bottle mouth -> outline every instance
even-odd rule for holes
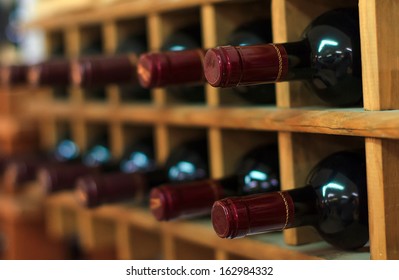
[[[219,47],[208,50],[205,56],[204,61],[204,71],[205,77],[207,81],[211,86],[216,87],[231,87],[239,85],[242,75],[242,65],[241,58],[236,48],[232,46],[225,46],[223,47]]]
[[[214,203],[212,208],[211,215],[212,223],[214,230],[219,237],[224,238],[230,238],[228,239],[243,237],[248,235],[250,227],[249,221],[249,216],[247,210],[246,205],[242,203],[239,199],[233,199],[227,198],[225,199],[219,200]]]
[[[177,217],[178,215],[174,210],[172,206],[177,204],[173,196],[173,192],[170,191],[170,187],[166,186],[163,186],[152,189],[150,193],[150,209],[154,217],[159,221],[167,221]]]
[[[138,61],[137,68],[137,72],[140,85],[145,88],[151,88],[158,87],[163,85],[162,80],[162,73],[168,72],[169,65],[167,60],[166,55],[159,53],[150,53],[141,55]]]
[[[97,189],[96,182],[89,177],[85,176],[78,179],[77,179],[75,187],[75,196],[80,205],[84,206],[85,207],[92,207],[96,206]]]
[[[71,61],[71,81],[73,85],[77,86],[81,86],[83,82],[83,77],[84,73],[83,68],[80,61],[76,59],[75,59]]]
[[[234,238],[235,236],[233,232],[233,228],[234,228],[232,212],[227,202],[223,201],[216,201],[213,206],[212,209],[211,215],[212,219],[212,223],[214,230],[219,237],[224,238]]]
[[[35,87],[39,85],[39,83],[41,72],[41,67],[39,66],[33,66],[29,68],[27,76],[28,82],[30,85]]]
[[[56,180],[56,174],[55,174],[49,170],[44,168],[42,168],[37,171],[37,180],[39,184],[44,191],[44,192],[48,194],[53,192],[54,191],[53,189],[54,183]]]

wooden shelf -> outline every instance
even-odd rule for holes
[[[39,123],[43,148],[51,149],[56,142],[59,123],[69,123],[75,141],[84,149],[90,134],[90,127],[95,124],[109,131],[113,154],[119,155],[127,143],[145,131],[155,137],[157,162],[163,164],[170,150],[184,140],[198,136],[207,136],[212,177],[219,178],[231,172],[235,161],[250,148],[262,143],[277,142],[279,146],[281,181],[284,190],[304,185],[307,174],[314,164],[332,152],[349,148],[365,148],[367,162],[369,203],[370,247],[361,252],[348,253],[333,249],[308,229],[287,230],[282,233],[257,236],[235,240],[223,240],[216,237],[209,224],[209,219],[163,223],[156,222],[148,212],[138,207],[129,205],[111,205],[93,210],[82,209],[68,192],[48,198],[46,215],[48,232],[52,237],[62,238],[77,233],[88,250],[113,247],[120,259],[149,259],[153,258],[176,259],[194,258],[239,259],[399,259],[399,231],[397,215],[399,211],[398,173],[399,143],[399,99],[396,93],[399,65],[396,57],[399,52],[399,27],[392,24],[398,13],[397,1],[357,0],[251,0],[247,1],[223,0],[136,0],[132,1],[103,1],[86,11],[39,19],[26,27],[42,28],[46,32],[49,54],[61,44],[65,45],[65,56],[70,57],[79,56],[81,48],[90,43],[90,37],[101,39],[104,53],[111,54],[116,51],[120,35],[128,30],[128,23],[139,22],[133,32],[140,28],[147,33],[149,51],[159,50],[165,37],[187,20],[197,22],[201,28],[204,49],[225,43],[228,33],[242,23],[253,19],[255,15],[272,21],[273,41],[282,42],[297,40],[306,26],[317,16],[328,10],[343,6],[358,7],[360,16],[363,84],[363,108],[333,108],[324,106],[301,82],[276,83],[276,102],[267,106],[253,106],[232,91],[215,89],[209,86],[203,87],[206,100],[202,105],[191,105],[186,102],[174,100],[165,89],[154,89],[146,102],[124,102],[116,85],[107,87],[104,102],[93,101],[86,96],[83,90],[72,88],[68,100],[56,100],[49,91],[38,93],[39,102],[31,103],[26,113]],[[146,252],[143,244],[150,246]]]
[[[46,105],[32,107],[32,115],[38,116],[43,115],[50,115],[59,118],[66,118],[79,115],[84,119],[90,121],[100,121],[107,122],[111,119],[115,121],[124,122],[141,123],[149,125],[162,124],[176,126],[187,126],[210,127],[225,129],[239,129],[307,133],[320,133],[325,134],[395,139],[399,139],[399,110],[373,111],[366,111],[361,108],[340,109],[336,108],[325,108],[321,107],[289,109],[268,106],[260,107],[225,107],[219,108],[204,106],[191,106],[159,107],[151,105],[123,105],[116,107],[106,103],[86,104],[79,107],[72,107],[67,104],[59,103],[45,109]]]

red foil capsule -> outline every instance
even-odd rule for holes
[[[94,86],[103,86],[109,84],[126,84],[137,85],[138,83],[136,69],[137,57],[134,53],[129,55],[123,55],[104,57],[83,58],[73,61],[71,67],[71,80],[74,85],[87,87]]]
[[[62,163],[51,166],[41,167],[37,172],[37,179],[42,187],[46,190],[47,193],[51,193],[67,189],[73,189],[75,182],[75,180],[81,176],[89,174],[97,171],[97,167],[89,167],[81,163],[77,163],[63,164]]]
[[[88,207],[94,207],[107,202],[119,201],[124,198],[126,199],[133,198],[140,200],[143,196],[148,184],[145,172],[128,173],[116,172],[114,173],[83,176],[77,180],[75,189],[77,197],[81,204]]]
[[[203,61],[206,50],[198,49],[193,50],[177,51],[171,51],[156,53],[147,53],[140,56],[137,68],[138,78],[142,87],[147,88],[151,88],[174,85],[189,84],[200,84],[204,82],[205,78],[203,72]]]
[[[244,46],[226,46],[214,48],[207,51],[204,61],[204,72],[208,83],[215,87],[233,87],[241,85],[247,85],[263,83],[270,83],[283,80],[288,71],[288,59],[286,51],[282,45],[268,44],[266,45]]]
[[[213,206],[211,214],[213,227],[218,236],[222,238],[236,238],[258,233],[282,230],[291,226],[294,218],[294,205],[290,195],[286,192],[277,192],[268,194],[259,194],[241,197],[232,197],[216,201]]]
[[[24,65],[13,65],[11,66],[5,66],[0,68],[0,84],[5,85],[20,85],[27,84],[28,66]]]
[[[30,67],[28,71],[28,80],[31,85],[36,86],[66,86],[70,85],[71,81],[70,73],[71,71],[71,64],[69,60],[59,60],[55,61],[44,62]]]
[[[204,180],[185,184],[185,183],[174,185],[164,185],[153,189],[150,194],[150,209],[157,220],[162,221],[172,220],[173,219],[178,218],[199,216],[203,214],[209,214],[215,201],[223,197],[223,191],[222,187],[217,180]]]

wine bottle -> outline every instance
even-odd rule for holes
[[[34,154],[29,154],[12,157],[9,158],[4,168],[4,172],[3,181],[6,186],[19,186],[30,181],[36,180],[36,172],[41,166],[49,164],[50,165],[57,165],[62,163],[78,161],[80,155],[80,151],[78,145],[66,134],[57,144],[55,148],[52,152],[38,152]]]
[[[71,76],[74,85],[83,87],[104,86],[108,84],[128,84],[137,85],[138,83],[136,72],[137,56],[146,50],[145,36],[141,34],[123,41],[117,50],[118,55],[107,55],[100,56],[84,57],[74,60],[71,67]]]
[[[29,65],[11,65],[9,66],[1,66],[0,69],[0,84],[4,86],[26,85],[28,81],[27,78]]]
[[[132,157],[122,167],[123,172],[94,176],[86,176],[79,179],[76,184],[77,197],[82,204],[88,207],[95,207],[105,203],[120,201],[126,199],[141,199],[154,187],[166,182],[178,182],[198,180],[204,178],[208,175],[206,142],[203,140],[196,140],[185,143],[172,151],[164,166],[155,166],[154,160],[150,158],[150,153],[146,153],[141,149],[137,149],[136,153],[132,153]],[[143,165],[143,162],[152,163]],[[139,163],[143,166],[137,168]]]
[[[303,80],[315,93],[318,97],[330,104],[338,106],[347,106],[362,103],[361,55],[360,48],[359,21],[357,9],[350,9],[346,8],[333,10],[323,14],[315,19],[304,31],[302,41],[279,44],[269,44],[253,46],[226,46],[210,49],[206,54],[204,62],[204,70],[206,79],[213,87],[233,87],[241,85],[249,85],[296,80]]]
[[[199,102],[205,102],[204,90],[202,85],[205,81],[202,68],[202,62],[205,52],[201,47],[202,43],[200,30],[197,25],[190,25],[177,30],[166,39],[161,47],[161,52],[147,53],[140,56],[137,68],[137,73],[140,84],[145,88],[150,88],[167,86],[166,90],[169,94],[174,96],[178,99],[196,103]]]
[[[364,154],[357,151],[343,151],[330,155],[316,165],[309,175],[306,185],[301,188],[286,191],[237,197],[230,197],[215,202],[212,209],[212,221],[215,232],[222,238],[234,238],[249,235],[280,230],[308,225],[315,227],[323,239],[338,248],[350,250],[359,248],[365,245],[369,240],[368,228],[367,185],[365,159]]]
[[[28,74],[28,80],[30,85],[35,86],[52,86],[63,87],[71,85],[70,74],[70,61],[66,59],[58,59],[56,60],[51,60],[40,63],[29,67]]]
[[[108,146],[108,139],[106,135],[101,135],[101,136],[93,140],[87,151],[80,156],[76,162],[59,165],[48,165],[42,166],[37,170],[36,175],[37,180],[47,193],[51,193],[67,189],[72,189],[77,178],[84,175],[96,172],[103,172],[107,170],[114,170],[116,167],[112,160],[113,160],[111,152]]]
[[[190,218],[210,214],[214,202],[227,196],[276,191],[280,189],[279,176],[279,167],[277,146],[273,144],[255,148],[245,155],[240,161],[234,174],[218,179],[210,179],[181,184],[168,184],[157,187],[151,190],[150,197],[150,207],[153,215],[160,221],[165,221],[180,218]]]

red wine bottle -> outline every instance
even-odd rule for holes
[[[41,166],[36,172],[36,177],[40,184],[48,194],[62,190],[71,189],[74,187],[74,183],[77,178],[84,175],[96,172],[103,172],[107,170],[113,170],[116,168],[108,144],[108,139],[106,135],[102,135],[96,139],[94,139],[88,150],[79,157],[77,161],[71,163],[59,165],[49,165]]]
[[[242,158],[234,174],[220,179],[211,179],[195,181],[190,183],[174,184],[168,184],[157,187],[151,190],[150,197],[150,207],[153,214],[159,222],[181,218],[190,218],[210,214],[214,202],[227,196],[238,195],[276,191],[280,189],[279,174],[278,149],[276,145],[268,145],[256,148],[252,150]]]
[[[202,140],[196,140],[185,143],[172,151],[164,166],[156,166],[153,164],[154,160],[149,157],[150,153],[145,154],[144,150],[137,149],[138,154],[131,154],[134,156],[121,167],[123,172],[94,176],[86,176],[79,179],[76,184],[76,188],[77,196],[81,203],[88,207],[95,207],[105,203],[122,201],[128,199],[142,199],[143,195],[147,195],[150,189],[163,183],[168,182],[176,182],[191,181],[205,178],[208,174],[206,141]],[[142,168],[125,168],[129,166],[135,166],[139,163],[136,161],[151,162],[152,164],[142,166]]]
[[[12,65],[8,66],[1,66],[0,69],[0,84],[4,86],[26,85],[27,85],[28,81],[28,78],[27,80],[29,66],[27,65]]]
[[[205,81],[202,68],[202,63],[205,51],[201,49],[202,42],[201,37],[201,33],[198,25],[190,25],[177,30],[170,35],[163,43],[161,48],[161,52],[147,53],[140,56],[137,68],[137,73],[140,84],[145,88],[166,87],[167,92],[177,98],[177,99],[195,103],[200,102],[205,102],[205,98],[203,84]]]
[[[19,186],[23,184],[36,179],[36,173],[39,168],[46,165],[57,165],[68,162],[70,163],[79,160],[80,154],[79,146],[67,135],[58,142],[54,150],[50,152],[40,152],[33,154],[22,155],[8,158],[4,168],[4,175],[3,180],[5,185],[10,186]]]
[[[72,62],[71,74],[72,80],[74,85],[85,87],[104,86],[110,84],[128,84],[137,85],[138,83],[136,72],[137,56],[146,50],[145,35],[139,35],[138,36],[124,40],[117,50],[118,55],[102,55],[83,57]]]
[[[28,80],[30,85],[35,86],[55,86],[59,87],[64,86],[68,86],[71,84],[70,75],[70,67],[71,69],[70,61],[66,59],[57,59],[43,62],[29,67],[28,74]]]
[[[336,247],[348,250],[360,248],[366,244],[369,238],[368,223],[367,192],[366,168],[364,154],[357,151],[342,151],[329,156],[316,165],[309,175],[306,185],[301,188],[286,191],[237,197],[230,197],[215,202],[212,209],[212,221],[215,232],[222,238],[234,238],[249,235],[280,230],[308,225],[315,227],[324,240]]]
[[[361,60],[358,9],[336,9],[328,12],[318,17],[306,28],[301,41],[279,44],[271,44],[252,46],[227,46],[210,49],[205,56],[204,69],[206,79],[214,87],[233,87],[241,85],[250,85],[295,80],[303,80],[321,99],[330,104],[338,106],[347,106],[362,103],[362,97]]]

